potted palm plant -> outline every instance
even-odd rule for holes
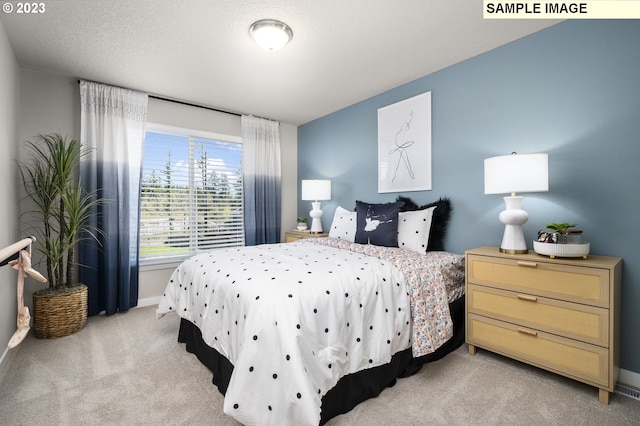
[[[80,159],[89,152],[77,141],[65,138],[58,134],[38,135],[33,141],[26,141],[26,147],[31,159],[20,164],[21,175],[27,199],[31,201],[26,213],[29,230],[37,237],[36,251],[42,255],[41,261],[46,262],[46,273],[49,284],[48,288],[34,292],[33,297],[34,332],[37,338],[55,338],[75,333],[85,326],[87,315],[87,286],[76,282],[76,247],[82,238],[95,238],[99,231],[87,224],[91,207],[103,201],[83,189],[77,176]]]

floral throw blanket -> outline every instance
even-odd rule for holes
[[[411,308],[411,315],[413,324],[412,339],[412,353],[415,358],[435,351],[453,335],[453,326],[448,304],[464,294],[464,255],[441,251],[428,252],[424,254],[398,248],[354,243],[334,238],[305,239],[304,241],[316,244],[338,248],[364,254],[386,260],[402,271],[408,284]]]

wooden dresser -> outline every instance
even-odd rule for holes
[[[309,231],[303,231],[294,230],[285,232],[285,242],[287,243],[307,238],[311,238],[328,237],[328,232],[320,233],[313,233]]]
[[[476,354],[476,347],[483,348],[591,385],[599,388],[599,401],[608,404],[619,374],[620,310],[622,260],[616,257],[590,256],[586,259],[578,258],[550,258],[539,255],[532,251],[528,254],[514,255],[500,253],[498,247],[484,247],[466,251],[466,338],[471,356]]]

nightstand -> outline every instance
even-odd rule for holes
[[[519,255],[502,254],[497,247],[484,247],[466,251],[466,341],[471,355],[475,355],[477,348],[482,348],[594,386],[599,389],[599,399],[602,404],[608,404],[619,374],[620,342],[620,310],[622,259],[616,257],[590,256],[586,259],[566,258],[551,259],[532,252]]]
[[[294,230],[285,232],[285,242],[287,243],[296,241],[301,239],[327,237],[328,233],[327,232],[319,233],[312,233],[309,231],[303,231]]]

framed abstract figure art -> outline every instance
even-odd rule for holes
[[[378,193],[432,190],[431,167],[431,92],[427,92],[378,109]]]

